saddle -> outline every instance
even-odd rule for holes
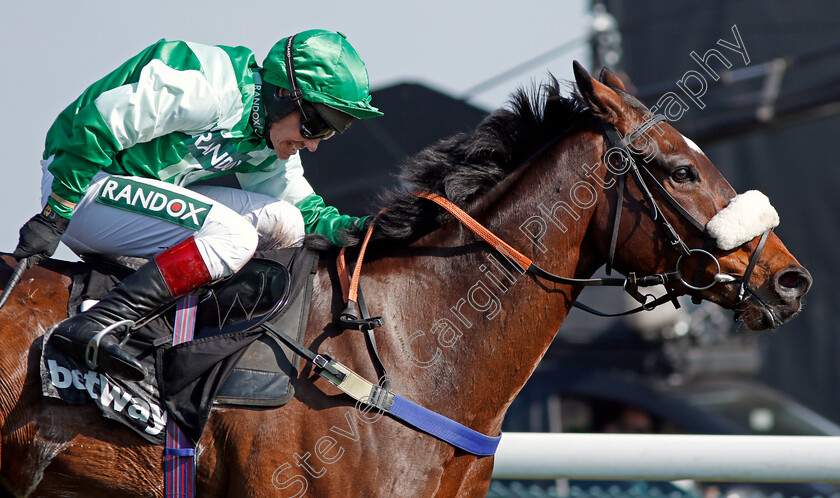
[[[149,373],[143,381],[131,383],[89,370],[82,359],[64,357],[50,345],[51,330],[44,337],[41,366],[42,388],[45,395],[78,404],[94,401],[104,416],[121,422],[151,442],[162,444],[165,438],[165,418],[173,416],[186,436],[195,443],[199,439],[213,405],[265,407],[280,407],[293,397],[299,359],[294,353],[262,330],[263,323],[300,341],[305,330],[318,254],[303,247],[259,252],[236,274],[199,293],[194,340],[175,346],[171,345],[175,306],[150,318],[125,341],[124,348],[139,359]],[[88,259],[76,266],[68,306],[70,315],[78,313],[83,303],[98,300],[133,270],[127,266],[109,261]]]

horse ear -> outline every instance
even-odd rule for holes
[[[576,61],[574,61],[573,68],[578,89],[580,94],[593,113],[598,117],[609,123],[618,124],[619,118],[623,113],[625,104],[621,97],[613,90],[607,86],[594,79],[585,68]]]
[[[627,92],[627,90],[622,80],[606,66],[603,66],[599,76],[599,81],[612,88]]]

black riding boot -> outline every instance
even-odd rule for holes
[[[133,274],[126,278],[95,305],[85,312],[73,316],[61,322],[53,332],[52,343],[65,354],[84,358],[91,369],[97,368],[113,376],[130,380],[142,380],[145,376],[145,370],[140,363],[120,348],[119,341],[113,332],[99,335],[106,328],[124,320],[138,322],[161,310],[182,295],[210,281],[209,273],[195,245],[194,239],[190,238],[162,253],[141,267]],[[112,332],[122,331],[122,326],[116,328]]]

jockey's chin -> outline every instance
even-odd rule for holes
[[[300,116],[298,112],[294,112],[271,124],[268,131],[270,141],[274,148],[277,157],[281,160],[286,160],[297,153],[298,150],[305,148],[312,152],[316,151],[322,138],[314,138],[308,139],[302,136],[300,129]]]
[[[275,149],[276,156],[281,160],[288,160],[292,156],[297,154],[297,153],[302,147],[290,142],[283,142],[280,146],[276,146]]]

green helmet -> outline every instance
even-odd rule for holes
[[[366,118],[380,116],[381,112],[370,104],[369,81],[367,71],[363,61],[342,33],[323,30],[309,30],[294,35],[290,56],[296,85],[290,84],[285,57],[288,36],[274,45],[263,63],[263,78],[265,83],[289,90],[299,88],[305,101],[314,104],[317,111],[331,124],[344,113],[349,114],[348,118]],[[293,109],[285,102],[278,102],[264,91],[264,103],[268,115],[276,118],[278,114],[286,114]],[[347,128],[339,124],[338,128]]]

